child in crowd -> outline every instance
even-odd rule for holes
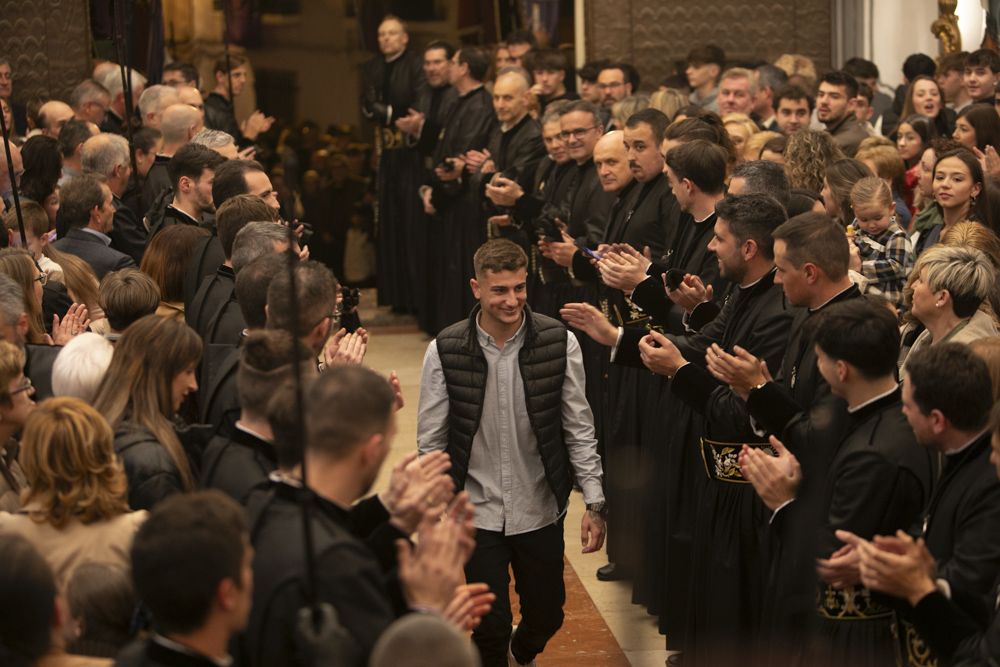
[[[864,177],[853,186],[850,197],[855,218],[849,231],[851,242],[850,268],[860,273],[870,281],[866,288],[866,292],[882,295],[898,309],[903,309],[903,289],[914,260],[911,243],[906,233],[896,221],[895,206],[891,191],[885,181],[877,177]]]
[[[53,235],[49,228],[50,222],[47,214],[41,205],[29,200],[22,200],[21,205],[26,237],[28,243],[27,247],[42,271],[48,274],[49,279],[62,281],[62,268],[45,254]],[[5,215],[4,220],[7,230],[9,245],[17,247],[21,246],[20,239],[20,232],[15,210],[11,210]]]

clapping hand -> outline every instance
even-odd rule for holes
[[[712,344],[706,352],[706,366],[710,373],[718,380],[727,385],[745,401],[748,397],[751,389],[772,379],[764,361],[757,358],[740,346],[734,346],[733,353],[728,353],[716,344]]]
[[[544,239],[539,240],[538,244],[543,256],[551,260],[560,266],[567,268],[572,267],[572,259],[578,250],[573,238],[563,228],[561,231],[562,241],[558,242],[548,241]]]
[[[518,199],[520,199],[524,194],[523,188],[515,181],[497,174],[492,179],[485,187],[485,193],[487,197],[494,205],[508,207],[514,206]]]
[[[677,289],[671,290],[665,285],[668,297],[676,304],[690,314],[700,304],[711,300],[714,294],[712,285],[706,286],[699,276],[687,273]],[[666,282],[666,273],[663,278]]]
[[[673,342],[658,331],[652,330],[639,341],[639,350],[642,363],[651,371],[657,374],[672,378],[680,367],[687,363],[683,356]]]
[[[796,457],[787,450],[781,441],[771,435],[770,442],[778,456],[772,456],[760,448],[752,448],[744,445],[739,456],[739,464],[743,475],[752,485],[764,504],[773,512],[786,503],[794,499],[802,477],[800,465]]]
[[[631,293],[639,283],[643,282],[648,277],[647,272],[651,262],[650,257],[639,253],[633,248],[626,244],[613,244],[603,254],[602,258],[597,264],[603,282],[614,289],[619,289],[626,293]],[[649,252],[647,247],[645,252]]]
[[[422,519],[430,513],[440,516],[453,496],[454,484],[447,472],[451,466],[449,455],[443,452],[433,452],[418,458],[417,452],[412,452],[395,465],[390,476],[389,490],[378,496],[390,515],[390,522],[402,532],[408,535],[414,532]]]
[[[618,329],[608,321],[602,313],[593,305],[586,303],[567,303],[560,310],[560,317],[570,326],[584,332],[596,342],[607,347],[615,346],[618,336]]]
[[[58,315],[53,315],[52,336],[46,336],[48,343],[59,346],[64,346],[76,336],[86,331],[91,322],[88,316],[86,305],[75,303],[70,306],[65,315],[61,320]]]
[[[349,332],[341,327],[328,341],[324,349],[324,361],[327,366],[338,365],[360,365],[363,361],[367,349],[368,335],[365,329],[359,328],[354,332]]]
[[[246,138],[252,141],[256,139],[259,134],[268,131],[275,121],[275,117],[266,116],[257,109],[241,124],[241,131]]]
[[[845,531],[837,531],[837,538],[854,545],[859,554],[859,566],[861,581],[868,588],[906,600],[912,605],[916,605],[924,596],[935,590],[936,562],[922,538],[914,540],[911,536],[900,530],[893,536],[877,536],[870,542]]]

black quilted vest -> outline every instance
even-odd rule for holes
[[[527,328],[523,345],[519,353],[519,365],[530,423],[538,445],[547,480],[556,498],[560,511],[564,510],[572,488],[572,477],[567,449],[563,440],[561,409],[563,383],[566,369],[566,329],[562,323],[552,318],[534,313],[526,306]],[[436,342],[449,398],[449,429],[447,451],[451,458],[451,473],[458,489],[464,488],[473,440],[481,419],[487,375],[487,362],[478,341],[476,322],[479,312],[478,305],[467,320],[451,325],[438,334]]]

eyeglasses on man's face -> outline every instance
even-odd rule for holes
[[[577,140],[581,139],[589,132],[597,127],[596,125],[586,128],[581,128],[562,131],[558,136],[564,140],[568,140],[572,138]]]

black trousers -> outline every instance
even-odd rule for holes
[[[548,641],[562,626],[565,589],[563,577],[563,518],[551,525],[525,534],[506,536],[500,532],[477,530],[475,551],[465,567],[468,582],[486,582],[496,597],[493,607],[473,632],[473,639],[481,654],[484,667],[507,667],[507,649],[509,643],[514,657],[522,664],[529,662],[543,650]],[[512,613],[509,593],[510,571],[514,574],[515,588],[520,600],[521,621],[511,643]]]

